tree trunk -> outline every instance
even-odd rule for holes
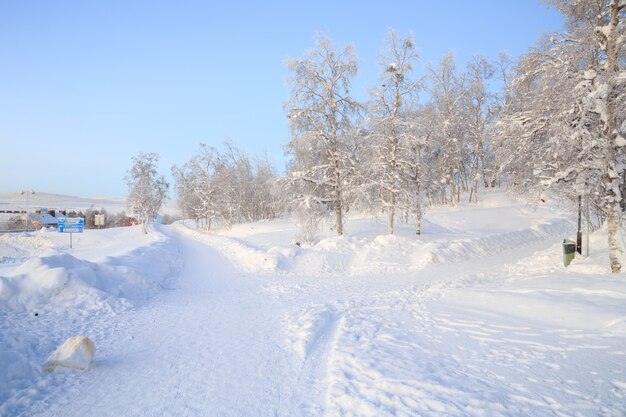
[[[395,196],[394,192],[389,190],[388,192],[389,194],[389,199],[387,209],[387,233],[390,234],[394,234],[394,226],[395,204]]]
[[[619,273],[621,270],[621,243],[618,238],[621,235],[619,226],[618,215],[616,211],[617,207],[616,203],[610,203],[607,208],[607,225],[608,235],[609,257],[611,269],[612,273]]]
[[[621,211],[624,212],[626,211],[626,169],[621,172],[620,189],[621,196],[620,207]]]
[[[455,183],[454,172],[452,168],[451,168],[449,172],[450,178],[450,204],[451,206],[455,206],[456,188],[455,189],[456,184]]]
[[[423,216],[422,207],[421,209],[421,204],[418,200],[415,214],[415,220],[416,224],[415,229],[415,234],[417,235],[421,235],[421,221]]]
[[[336,197],[337,199],[335,203],[336,226],[337,234],[340,236],[344,235],[343,234],[343,229],[342,210],[340,198],[340,192],[338,188],[336,190]]]
[[[342,204],[341,193],[339,163],[336,157],[334,163],[335,174],[335,178],[336,184],[334,188],[335,200],[336,229],[338,235],[341,236],[343,235],[343,221]]]
[[[618,204],[620,200],[620,192],[616,167],[617,163],[618,147],[617,143],[616,98],[616,77],[619,71],[617,52],[617,30],[620,9],[618,0],[612,0],[610,4],[611,12],[611,19],[606,37],[607,63],[607,70],[609,77],[609,93],[607,97],[607,116],[605,131],[606,138],[609,142],[609,151],[605,184],[607,196],[607,229],[608,235],[609,257],[612,272],[617,273],[621,271],[621,257],[622,253],[621,226],[617,211]]]

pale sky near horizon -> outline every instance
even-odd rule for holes
[[[161,170],[168,178],[172,164],[182,165],[197,151],[200,141],[216,147],[229,138],[250,155],[267,154],[281,172],[284,166],[283,148],[290,136],[282,105],[288,97],[286,59],[300,57],[314,45],[313,36],[321,31],[342,46],[354,44],[361,65],[352,89],[358,100],[367,99],[367,88],[377,83],[378,57],[389,27],[404,35],[411,30],[421,56],[415,76],[424,75],[423,64],[435,64],[448,51],[454,51],[460,69],[472,55],[481,54],[494,59],[504,49],[515,59],[544,34],[561,29],[563,18],[539,0],[511,0],[387,1],[245,2],[114,0],[105,2],[32,0],[0,2],[0,193],[28,190],[78,196],[122,196],[127,193],[123,178],[131,164],[131,157],[141,152],[157,152],[161,157]]]

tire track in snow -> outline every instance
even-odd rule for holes
[[[317,384],[327,389],[325,416],[359,415],[480,415],[507,416],[549,412],[558,415],[577,409],[597,410],[597,399],[576,381],[563,380],[559,375],[559,366],[570,366],[577,361],[567,359],[568,340],[556,338],[533,344],[533,337],[545,337],[542,330],[533,327],[515,328],[505,320],[503,324],[491,326],[484,321],[461,320],[457,317],[445,317],[429,309],[450,292],[479,287],[491,288],[499,282],[513,279],[509,267],[539,250],[544,250],[552,245],[553,234],[499,254],[497,262],[481,259],[471,259],[452,264],[428,266],[411,279],[401,275],[384,277],[373,283],[368,281],[369,290],[365,294],[353,288],[368,278],[364,276],[359,280],[327,280],[322,283],[330,288],[312,284],[304,276],[286,283],[282,289],[278,283],[267,286],[278,299],[292,300],[294,305],[306,304],[306,299],[326,299],[326,304],[312,304],[286,317],[288,340],[306,361],[311,357],[311,350],[317,355],[324,353],[326,357],[316,361],[326,367],[326,375]],[[340,330],[334,332],[332,345],[320,344],[330,328],[328,316],[341,316]],[[535,379],[551,394],[537,397],[533,384],[533,376],[552,375],[550,380]],[[573,347],[581,357],[587,357],[588,347],[581,345]],[[486,349],[484,344],[494,344],[494,349]]]
[[[304,308],[290,309],[283,317],[283,323],[285,339],[285,348],[293,354],[299,363],[298,370],[298,381],[315,399],[314,405],[309,411],[311,415],[321,416],[325,414],[329,393],[329,379],[332,372],[332,363],[337,344],[346,322],[346,312],[344,308],[327,304],[314,304]]]

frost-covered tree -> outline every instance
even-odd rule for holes
[[[252,190],[252,203],[250,203],[251,213],[249,217],[255,220],[267,220],[277,218],[287,211],[287,200],[284,195],[285,191],[281,187],[279,175],[271,160],[267,156],[256,158],[253,163],[254,167],[254,175],[251,186]]]
[[[625,169],[623,160],[626,143],[626,128],[625,124],[626,106],[626,49],[625,0],[594,0],[583,2],[579,0],[554,0],[553,3],[568,17],[568,26],[573,37],[580,42],[588,41],[590,50],[594,52],[594,59],[588,62],[583,74],[588,93],[583,105],[584,110],[598,115],[602,132],[600,139],[604,159],[602,180],[604,188],[605,210],[607,222],[610,266],[613,272],[620,272],[623,252],[623,243],[621,233],[621,219],[618,211],[621,198],[620,191],[620,177],[619,172]],[[595,38],[591,38],[591,33],[595,33]]]
[[[434,180],[431,184],[440,184],[441,194],[441,202],[453,205],[460,199],[461,188],[464,174],[464,139],[467,132],[467,128],[463,112],[463,101],[467,93],[464,77],[457,72],[455,60],[453,54],[446,54],[440,61],[436,68],[428,66],[428,83],[431,100],[424,109],[429,115],[429,122],[427,134],[431,139],[433,156],[432,160]],[[446,189],[449,193],[449,198],[445,196]]]
[[[201,143],[199,151],[186,163],[181,167],[173,166],[172,170],[178,202],[184,216],[191,216],[197,223],[199,227],[205,230],[210,230],[214,220],[221,217],[222,211],[220,194],[222,193],[218,179],[223,164],[216,149]]]
[[[180,167],[176,166],[171,168],[175,181],[175,188],[179,205],[184,215],[195,219],[199,227],[209,231],[217,219],[228,227],[235,223],[249,222],[274,218],[280,214],[282,207],[278,202],[280,193],[277,189],[277,176],[268,159],[253,161],[231,142],[226,142],[222,151],[202,143],[197,153],[186,163]]]
[[[512,177],[517,186],[525,188],[555,189],[572,198],[584,193],[596,196],[596,205],[607,222],[611,271],[621,271],[622,240],[619,208],[620,196],[620,173],[623,169],[625,138],[624,114],[626,110],[626,78],[623,67],[625,60],[624,0],[556,0],[550,2],[567,16],[567,30],[545,39],[521,59],[509,93],[509,100],[498,124],[501,143],[499,159]]]
[[[133,215],[140,221],[143,226],[143,232],[148,234],[148,222],[154,220],[167,196],[169,185],[163,176],[159,176],[157,168],[159,157],[157,153],[140,153],[139,155],[132,158],[133,164],[125,179],[128,186],[127,206]]]
[[[462,101],[462,110],[466,124],[465,151],[465,171],[468,177],[470,190],[469,201],[477,201],[478,185],[481,181],[485,188],[494,183],[494,172],[488,138],[490,119],[489,114],[496,95],[489,92],[488,83],[494,73],[494,66],[483,56],[474,56],[468,65],[466,75],[467,84],[466,93]]]
[[[280,211],[277,202],[278,193],[275,186],[277,181],[277,174],[268,159],[253,159],[239,149],[232,142],[228,141],[224,145],[224,150],[220,153],[223,164],[220,181],[223,188],[225,197],[224,204],[229,212],[224,216],[230,224],[272,219],[276,217]]]
[[[292,74],[289,79],[291,89],[290,98],[285,107],[289,119],[292,136],[287,148],[291,158],[290,167],[290,180],[296,185],[297,194],[295,198],[300,201],[316,200],[315,206],[321,205],[335,212],[335,224],[337,235],[343,235],[344,199],[354,166],[354,155],[351,148],[353,121],[359,107],[349,94],[350,84],[357,71],[357,62],[354,50],[350,45],[338,52],[336,45],[327,37],[317,36],[315,49],[307,51],[304,58],[289,60],[287,64]]]
[[[415,127],[414,115],[421,83],[410,78],[414,65],[418,58],[418,53],[411,35],[401,38],[392,29],[387,36],[387,47],[381,56],[381,65],[383,69],[379,77],[382,85],[371,90],[371,99],[369,107],[368,129],[373,143],[373,159],[369,175],[371,181],[379,191],[380,200],[387,215],[387,233],[394,234],[394,217],[398,208],[415,214],[416,230],[419,235],[422,210],[419,197],[421,161],[419,157],[419,135]]]
[[[498,156],[502,154],[503,145],[498,134],[500,117],[508,108],[511,101],[510,93],[511,91],[511,82],[513,74],[514,63],[507,52],[501,52],[498,59],[493,62],[495,79],[500,83],[501,87],[493,93],[493,102],[489,109],[489,114],[492,119],[487,128],[487,135],[489,150],[486,156],[491,169],[489,185],[494,187],[501,182],[501,176],[503,172],[501,164],[501,160]]]
[[[458,71],[455,61],[454,54],[445,54],[436,67],[427,66],[426,86],[430,95],[429,99],[416,114],[418,136],[424,144],[423,164],[429,168],[423,172],[422,184],[431,203],[449,204],[453,205],[460,201],[462,193],[468,193],[470,202],[476,202],[480,183],[486,188],[496,184],[497,170],[491,146],[491,133],[498,96],[492,92],[491,80],[495,72],[495,66],[483,56],[474,56],[469,62],[465,71]]]

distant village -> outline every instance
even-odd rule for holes
[[[6,232],[36,230],[43,228],[56,228],[60,218],[84,218],[84,227],[88,229],[132,226],[138,223],[134,217],[128,215],[124,212],[113,214],[107,213],[106,209],[89,209],[84,211],[80,210],[52,209],[42,207],[27,211],[23,209],[9,208],[0,209],[0,232]],[[98,216],[101,216],[102,222],[97,221]]]

